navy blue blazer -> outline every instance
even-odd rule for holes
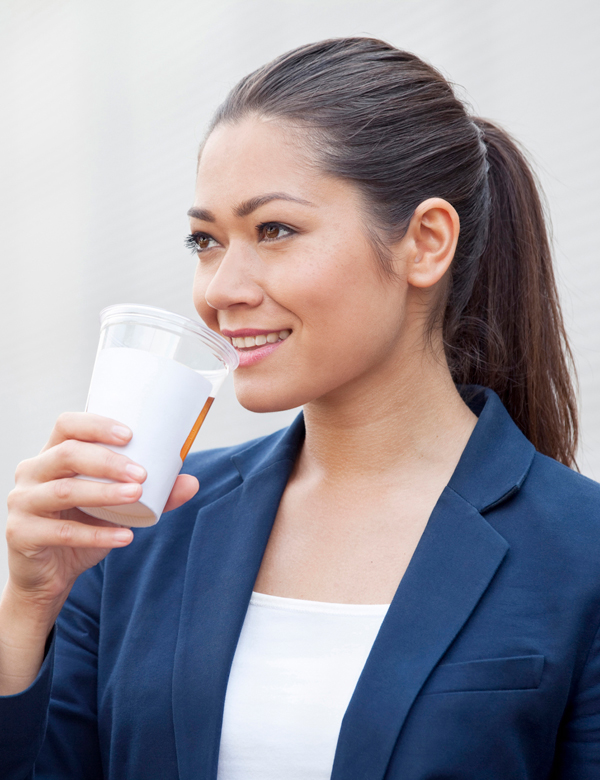
[[[332,774],[333,780],[567,780],[599,780],[600,762],[600,486],[537,453],[513,423],[495,393],[483,390],[472,403],[479,420],[452,478],[439,499],[380,630],[343,719]],[[21,694],[0,698],[0,778],[93,780],[215,780],[224,700],[230,665],[274,517],[305,431],[301,415],[289,429],[243,446],[195,454],[186,461],[186,471],[199,475],[201,491],[186,505],[164,517],[155,528],[135,530],[135,541],[80,577],[62,611],[41,672],[31,687]]]

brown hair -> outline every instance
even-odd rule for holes
[[[303,46],[283,55],[241,80],[215,114],[210,130],[222,122],[234,122],[251,113],[267,118],[280,118],[307,131],[322,171],[353,182],[365,196],[373,223],[372,233],[382,264],[386,265],[386,247],[402,238],[417,206],[430,197],[442,197],[455,207],[460,219],[460,235],[443,299],[430,325],[442,327],[446,358],[456,384],[480,384],[495,390],[519,427],[539,451],[573,467],[577,440],[577,408],[570,370],[572,362],[557,295],[548,232],[536,180],[521,150],[507,133],[487,120],[471,117],[443,75],[414,55],[372,38],[331,39]]]

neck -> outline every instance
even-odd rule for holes
[[[453,382],[445,359],[434,353],[415,350],[413,360],[393,360],[375,376],[369,376],[305,406],[306,439],[297,467],[303,474],[325,479],[332,486],[360,482],[387,481],[386,477],[402,475],[407,481],[431,470],[452,473],[477,420],[461,398]]]

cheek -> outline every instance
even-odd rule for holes
[[[380,324],[389,326],[388,318],[397,319],[398,291],[382,280],[376,268],[371,265],[369,257],[352,257],[349,252],[337,262],[322,263],[314,268],[311,273],[298,274],[290,286],[293,291],[294,300],[303,323],[303,329],[329,342],[336,342],[367,335]]]
[[[344,273],[331,278],[321,275],[317,285],[305,284],[300,279],[294,287],[294,301],[287,302],[288,308],[296,313],[300,322],[295,335],[293,360],[288,368],[289,376],[294,372],[296,381],[307,382],[307,387],[320,385],[325,392],[339,383],[343,383],[385,361],[399,340],[405,317],[403,289],[374,274],[357,272],[349,267],[344,267]]]
[[[399,341],[404,326],[406,286],[402,281],[384,278],[375,264],[376,260],[366,254],[352,258],[349,251],[338,267],[329,269],[332,273],[322,274],[318,284],[299,286],[298,300],[304,301],[303,314],[303,335],[312,360],[311,372],[322,377],[327,376],[337,381],[351,378],[355,373],[373,369],[374,364],[385,361]]]

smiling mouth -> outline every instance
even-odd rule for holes
[[[279,331],[266,333],[252,336],[229,337],[228,339],[236,349],[245,351],[264,346],[266,344],[272,344],[287,339],[292,332],[287,329]]]

